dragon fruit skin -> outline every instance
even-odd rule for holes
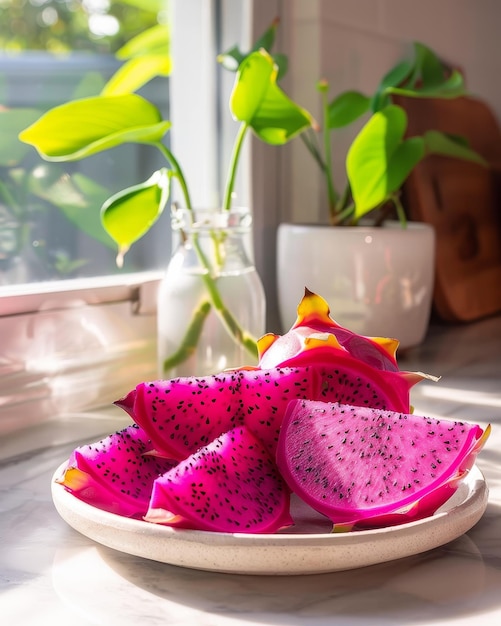
[[[333,521],[335,530],[344,530],[387,526],[423,518],[432,514],[452,495],[474,462],[490,433],[490,427],[483,430],[477,425],[363,407],[311,401],[295,401],[290,404],[284,417],[277,450],[277,464],[290,489],[313,508]]]
[[[345,352],[339,352],[336,360],[303,367],[262,369],[244,368],[203,377],[189,377],[141,383],[125,397],[116,402],[147,432],[156,451],[162,456],[181,460],[223,433],[243,423],[266,444],[271,453],[275,453],[282,419],[289,401],[295,399],[323,400],[374,406],[396,410],[409,410],[409,388],[416,380],[396,372],[381,371],[359,362]],[[315,353],[321,358],[321,349]]]
[[[57,481],[76,497],[98,508],[123,516],[140,518],[146,513],[153,484],[156,478],[173,467],[175,463],[171,460],[156,457],[147,454],[151,447],[148,437],[141,428],[134,424],[108,436],[97,442],[76,448],[71,455],[64,473]]]
[[[154,482],[149,511],[144,517],[146,521],[184,528],[225,532],[254,533],[272,533],[293,523],[289,512],[290,504],[290,493],[273,460],[264,445],[244,426],[235,428],[219,437],[189,457]]]
[[[282,336],[269,333],[258,340],[259,368],[316,366],[324,380],[330,379],[331,383],[321,399],[357,405],[367,405],[404,412],[410,412],[410,389],[417,383],[424,379],[438,381],[436,377],[419,372],[400,371],[396,359],[398,341],[390,338],[361,336],[339,325],[331,318],[328,303],[321,297],[305,288],[305,294],[298,307],[298,316],[296,322],[288,332]],[[357,390],[365,382],[370,382],[385,390],[384,400],[375,396],[367,402],[368,394],[363,394],[363,399],[346,396],[347,386],[355,382]],[[341,376],[336,372],[341,365]]]
[[[410,412],[410,389],[416,384],[429,376],[416,372],[390,371],[377,369],[366,363],[358,360],[344,350],[333,351],[332,347],[333,339],[329,338],[326,344],[322,339],[317,346],[317,339],[312,338],[307,342],[316,345],[287,360],[287,367],[309,367],[313,369],[321,381],[322,389],[319,398],[308,398],[329,401],[335,401],[358,406],[369,406],[405,412]]]
[[[258,340],[259,367],[265,368],[281,366],[308,364],[316,359],[315,350],[319,347],[327,347],[336,359],[336,353],[347,353],[357,361],[365,363],[373,368],[395,372],[399,371],[396,359],[396,354],[399,343],[397,339],[382,337],[368,337],[359,335],[335,322],[330,316],[330,310],[327,302],[320,296],[307,289],[297,309],[298,315],[296,321],[288,332],[282,336],[271,333],[266,334]]]

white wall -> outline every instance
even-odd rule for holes
[[[496,0],[291,0],[282,3],[284,21],[287,28],[290,64],[288,88],[294,99],[320,117],[318,106],[319,101],[315,86],[317,79],[326,78],[331,83],[332,95],[350,88],[358,89],[368,94],[373,92],[383,74],[401,59],[412,53],[412,42],[418,40],[432,48],[445,60],[463,70],[469,90],[489,103],[501,121],[501,52],[499,44],[499,31],[501,24],[501,2]],[[295,141],[288,149],[290,171],[284,179],[288,217],[296,221],[315,221],[327,219],[317,169],[301,141]],[[351,134],[344,133],[337,135],[334,146],[335,171],[338,182],[344,178],[344,156]]]

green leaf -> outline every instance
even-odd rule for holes
[[[437,56],[430,48],[419,42],[414,42],[415,54],[415,72],[414,81],[419,77],[422,89],[432,89],[442,84],[445,78],[445,67]]]
[[[244,59],[254,52],[258,51],[262,48],[270,53],[274,43],[279,20],[275,18],[268,29],[255,41],[250,51],[247,53],[242,52],[236,44],[224,52],[218,55],[217,60],[226,69],[236,72]]]
[[[104,96],[120,95],[133,93],[149,81],[158,76],[166,76],[170,75],[172,67],[171,58],[163,54],[150,54],[132,58],[120,67],[105,85],[101,93]]]
[[[407,79],[413,68],[413,64],[408,60],[404,60],[393,67],[390,71],[385,74],[380,82],[371,102],[371,110],[374,112],[381,110],[389,104],[388,92],[389,88],[397,86]]]
[[[403,109],[395,105],[391,105],[373,115],[354,140],[347,156],[347,172],[355,204],[355,219],[358,219],[387,200],[400,187],[417,163],[423,158],[425,153],[424,140],[419,137],[404,140],[407,123],[407,117]]]
[[[159,110],[150,102],[135,94],[119,96],[101,96],[73,101],[51,109],[33,124],[20,133],[19,138],[23,141],[34,146],[43,158],[50,161],[71,161],[80,159],[126,143],[158,143],[171,126],[170,122],[162,120]]]
[[[424,135],[425,146],[427,153],[458,158],[462,160],[471,161],[483,166],[488,166],[487,161],[479,154],[470,148],[465,142],[463,138],[456,137],[434,130],[429,130]]]
[[[168,26],[164,24],[158,24],[137,35],[130,40],[116,52],[116,57],[121,60],[135,58],[141,56],[148,56],[151,54],[162,54],[169,58],[170,54],[170,35]]]
[[[20,163],[30,149],[25,145],[19,141],[18,136],[20,131],[37,119],[40,115],[40,111],[35,109],[23,108],[17,109],[0,109],[0,166],[7,167],[11,167]]]
[[[252,52],[258,51],[263,48],[270,53],[274,44],[276,36],[276,32],[279,24],[279,18],[275,18],[272,22],[268,29],[255,41],[251,51]]]
[[[363,115],[369,110],[370,102],[370,98],[359,92],[355,91],[348,91],[339,95],[329,104],[328,109],[327,127],[331,129],[344,127],[350,124]]]
[[[279,19],[275,18],[268,29],[257,39],[249,52],[247,53],[242,52],[239,47],[235,45],[224,52],[218,55],[217,60],[224,68],[230,71],[236,72],[241,64],[249,55],[262,49],[271,54],[271,50],[274,44],[276,36],[276,32],[279,24]],[[271,55],[278,69],[277,80],[279,80],[286,74],[288,67],[288,57],[284,54],[278,53]]]
[[[114,195],[105,202],[101,210],[101,218],[104,228],[118,245],[117,263],[120,268],[123,263],[123,258],[131,245],[145,234],[156,221],[163,211],[168,200],[170,192],[170,178],[168,170],[163,168],[152,175],[147,181],[123,190]]]
[[[279,145],[285,143],[304,130],[312,125],[312,118],[310,114],[292,101],[276,84],[277,74],[277,69],[271,56],[262,49],[248,56],[242,63],[239,69],[230,99],[230,107],[233,117],[237,120],[250,126],[258,137],[265,142],[275,145]]]
[[[57,207],[65,216],[71,222],[79,229],[94,239],[111,248],[115,247],[114,242],[104,229],[101,223],[100,212],[101,207],[109,195],[109,190],[84,175],[77,173],[71,176],[55,171],[45,164],[37,167],[29,176],[27,182],[28,190],[34,195]]]
[[[419,87],[415,88],[409,87],[392,87],[387,89],[387,93],[409,97],[422,98],[429,98],[452,99],[466,94],[463,76],[459,71],[454,70],[449,77],[440,84],[426,87]]]
[[[116,54],[117,58],[127,61],[111,78],[105,86],[102,92],[103,95],[117,95],[134,92],[156,76],[169,76],[172,69],[172,61],[170,53],[169,30],[166,24],[157,24],[136,36],[124,45]]]
[[[387,88],[400,85],[409,75],[413,68],[412,62],[408,60],[404,60],[396,64],[390,71],[385,74],[380,82],[380,90],[384,92]]]
[[[276,71],[270,56],[263,52],[256,52],[247,57],[240,67],[230,99],[230,107],[232,114],[236,120],[245,122],[249,124],[257,113],[263,101],[270,86],[274,81],[276,77]]]

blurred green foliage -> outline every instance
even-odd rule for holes
[[[113,54],[132,37],[161,21],[166,11],[166,2],[162,0],[141,1],[137,0],[0,0],[0,51],[13,54],[29,50],[38,50],[56,53],[67,53],[73,51],[85,51]]]

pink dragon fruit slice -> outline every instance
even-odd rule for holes
[[[181,460],[218,436],[236,426],[245,424],[264,442],[272,454],[275,452],[282,419],[289,400],[297,399],[328,400],[405,411],[409,409],[409,389],[420,377],[405,376],[401,373],[377,370],[359,362],[346,352],[339,352],[336,359],[305,367],[264,369],[244,368],[204,377],[189,377],[141,383],[125,397],[116,402],[145,430],[160,455]],[[320,359],[322,350],[315,352]]]
[[[279,473],[275,463],[263,445],[244,425],[225,433],[192,455],[155,481],[149,509],[145,517],[146,521],[180,527],[213,531],[248,533],[273,533],[283,527],[291,525],[289,490]]]
[[[471,466],[490,433],[490,427],[484,431],[478,425],[363,407],[311,401],[293,401],[289,406],[283,421],[277,452],[277,464],[289,487],[312,508],[325,515],[343,530],[355,527],[364,528],[391,525],[422,518],[432,514],[451,496]]]
[[[333,354],[332,358],[336,360],[336,353],[347,353],[356,360],[377,369],[398,372],[396,353],[399,343],[396,339],[380,337],[367,337],[359,335],[338,324],[331,318],[328,303],[320,296],[310,291],[306,287],[304,296],[298,306],[298,316],[295,323],[284,336],[269,333],[258,339],[259,367],[266,368],[281,366],[297,366],[310,363],[316,360],[315,350],[320,347],[326,348]]]
[[[289,400],[297,398],[317,397],[320,384],[311,368],[275,368],[271,370],[260,370],[253,368],[241,368],[203,377],[186,377],[141,383],[124,398],[115,403],[128,412],[131,416],[148,434],[156,451],[162,456],[182,460],[223,433],[235,427],[246,424],[274,450],[282,417]]]
[[[147,454],[151,448],[149,439],[143,430],[135,424],[104,438],[98,442],[82,446],[75,449],[69,459],[68,464],[62,476],[57,481],[78,498],[98,508],[124,516],[141,518],[147,511],[154,480],[176,464],[171,460],[151,456]]]

